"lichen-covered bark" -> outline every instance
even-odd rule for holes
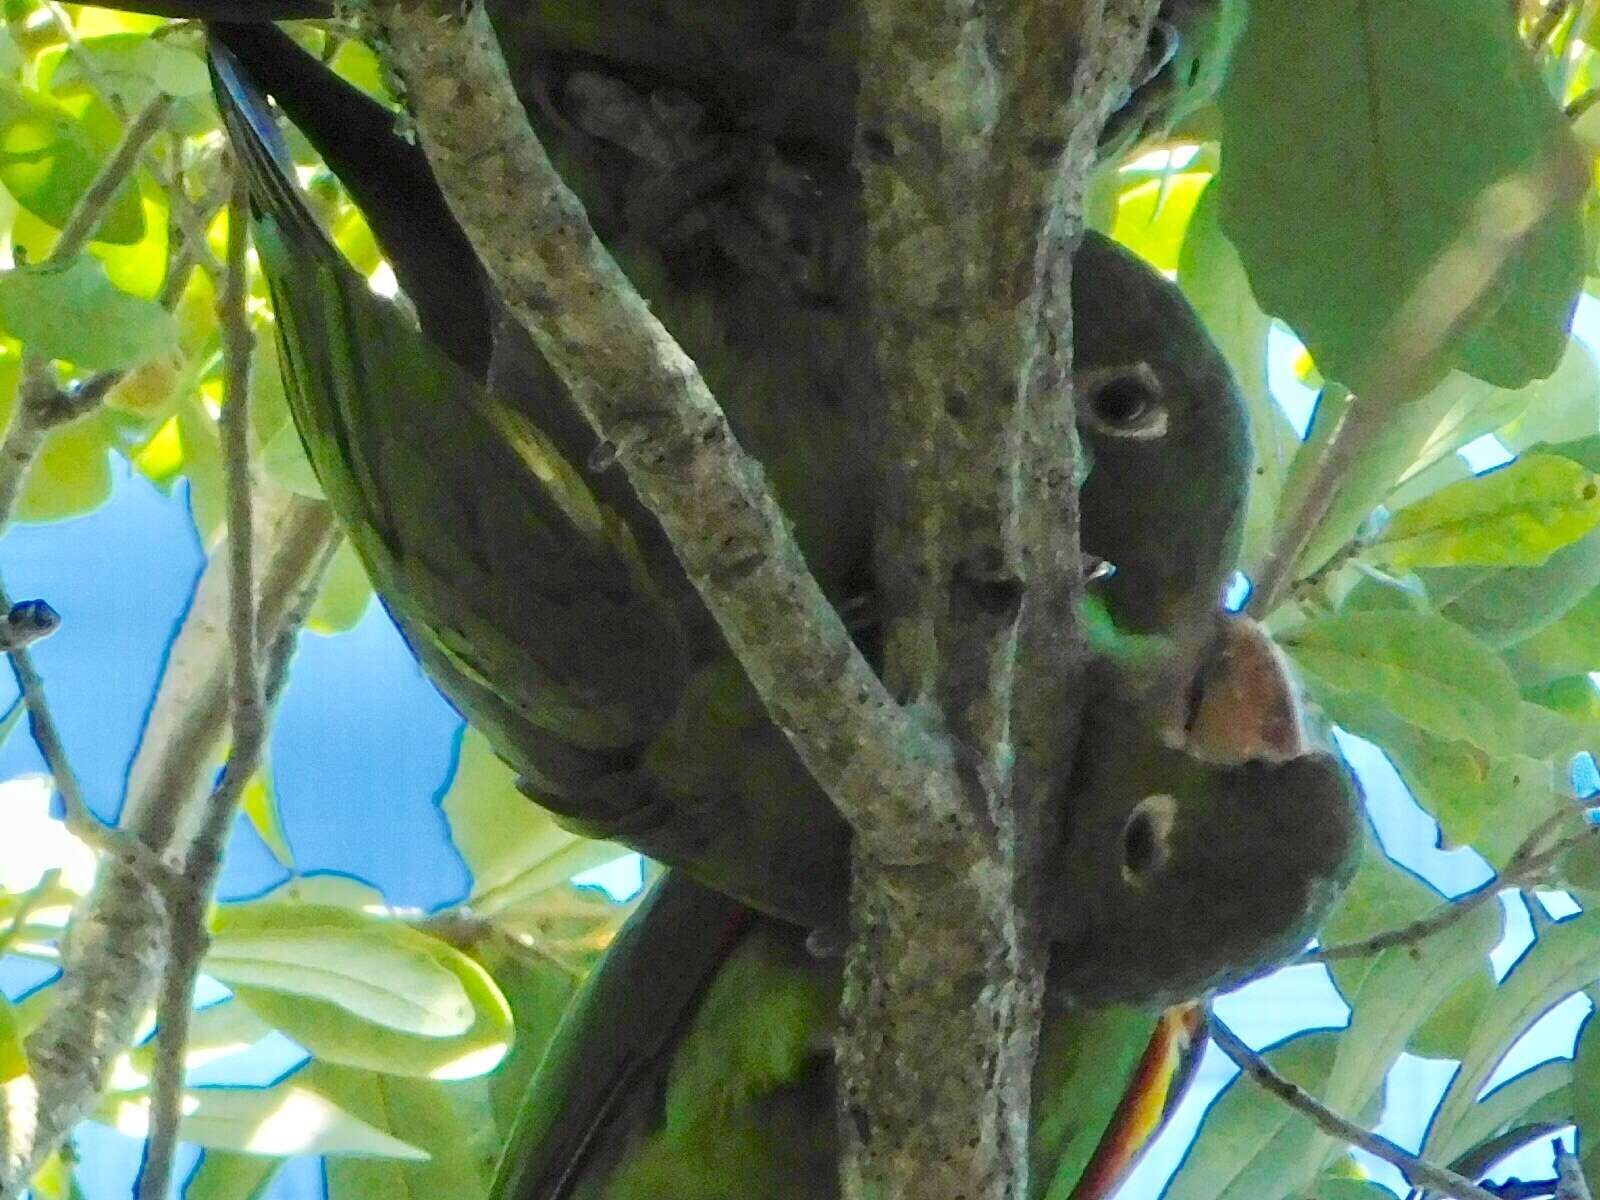
[[[949,855],[911,871],[858,852],[853,901],[858,933],[847,976],[842,1064],[846,1176],[854,1195],[1003,1197],[1025,1195],[1030,1067],[1036,1050],[1044,955],[1029,921],[1036,852],[1047,843],[1074,736],[1082,653],[1074,606],[1081,584],[1077,539],[1075,430],[1070,392],[1070,248],[1081,229],[1081,199],[1103,121],[1146,43],[1155,0],[1023,0],[994,4],[907,5],[901,0],[864,0],[858,150],[868,231],[867,262],[885,392],[884,505],[879,531],[879,571],[889,618],[887,679],[898,696],[934,707],[961,753],[963,791]]]

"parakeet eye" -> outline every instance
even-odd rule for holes
[[[1138,887],[1146,883],[1166,862],[1170,851],[1170,837],[1176,812],[1176,799],[1168,794],[1157,794],[1145,798],[1134,809],[1123,828],[1121,875],[1130,886]]]
[[[1142,362],[1135,365],[1099,369],[1085,373],[1077,382],[1080,413],[1091,428],[1107,436],[1149,441],[1164,436],[1167,429],[1167,415],[1159,379],[1148,364]]]

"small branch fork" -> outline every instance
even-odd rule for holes
[[[1368,957],[1397,947],[1415,944],[1455,924],[1483,905],[1494,900],[1506,889],[1534,886],[1543,881],[1548,871],[1581,842],[1600,835],[1593,826],[1551,842],[1551,834],[1562,825],[1573,821],[1574,812],[1565,808],[1548,817],[1530,833],[1513,853],[1500,873],[1477,888],[1439,906],[1432,912],[1405,926],[1383,931],[1358,941],[1306,951],[1298,961],[1304,963],[1327,962]]]

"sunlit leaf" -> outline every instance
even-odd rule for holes
[[[183,1200],[261,1200],[284,1165],[284,1159],[214,1149],[205,1151],[201,1164],[183,1189]]]
[[[0,181],[21,205],[52,226],[61,228],[98,172],[104,154],[108,149],[68,107],[0,76]],[[125,243],[137,242],[144,234],[144,221],[137,191],[131,184],[121,189],[95,235],[102,240]]]
[[[110,463],[110,449],[100,414],[90,415],[49,432],[26,478],[15,514],[22,521],[43,523],[66,519],[94,510],[109,498],[113,484]]]
[[[246,906],[257,910],[249,921],[305,928],[307,936],[332,929],[308,960],[320,966],[335,954],[334,974],[365,968],[368,987],[352,989],[345,978],[327,979],[327,971],[307,971],[297,982],[293,968],[279,963],[281,943],[264,969],[260,961],[244,972],[257,984],[245,981],[231,966],[219,972],[208,958],[205,970],[231,984],[239,1001],[324,1061],[405,1075],[447,1079],[468,1078],[492,1069],[503,1057],[511,1039],[511,1015],[504,998],[481,967],[451,946],[393,921],[323,905],[270,901]],[[418,1000],[431,994],[454,1016],[458,1003],[466,1021],[449,1034],[421,1034],[400,1027],[421,1024],[415,1013]],[[374,928],[391,940],[374,953],[367,949],[349,958],[343,952],[358,932],[370,934]],[[409,983],[420,976],[426,984]]]
[[[427,1161],[349,1160],[328,1163],[328,1183],[334,1195],[385,1197],[447,1197],[469,1200],[485,1194],[497,1146],[476,1113],[470,1112],[452,1087],[440,1083],[314,1064],[300,1076],[305,1085],[394,1137],[429,1152]]]
[[[250,986],[333,1003],[368,1021],[422,1037],[449,1038],[463,1034],[474,1021],[472,1004],[456,974],[440,962],[442,946],[398,922],[320,906],[260,902],[221,908],[215,919],[211,945],[203,966],[207,973],[232,986]]]
[[[469,727],[463,732],[455,773],[441,803],[456,846],[473,876],[473,902],[499,908],[565,882],[577,873],[618,857],[624,851],[613,844],[585,839],[559,826],[548,811],[534,804],[518,789],[515,773],[493,754],[485,737]]]
[[[247,783],[241,802],[241,807],[251,826],[279,864],[287,868],[294,867],[294,857],[285,834],[270,765],[264,762]]]
[[[367,611],[373,596],[373,590],[365,569],[349,540],[345,539],[336,551],[308,620],[309,629],[319,634],[329,636],[348,631],[356,626]],[[291,428],[287,433],[298,438]]]
[[[1600,524],[1600,479],[1573,460],[1548,453],[1530,453],[1501,469],[1448,486],[1396,514],[1370,550],[1376,558],[1401,571],[1422,567],[1471,566],[1538,566]]]
[[[1178,270],[1180,250],[1197,202],[1211,180],[1210,173],[1183,171],[1164,178],[1152,179],[1120,192],[1111,236],[1135,251],[1161,271]]]
[[[179,1131],[181,1139],[203,1147],[273,1156],[302,1155],[362,1155],[415,1160],[423,1159],[427,1152],[387,1134],[354,1117],[323,1096],[290,1080],[267,1088],[241,1087],[206,1087],[187,1091]],[[114,1093],[104,1097],[93,1118],[129,1136],[144,1138],[149,1130],[149,1100],[143,1093]]]

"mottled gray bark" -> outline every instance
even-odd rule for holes
[[[857,162],[863,175],[871,304],[885,386],[884,503],[877,546],[889,624],[886,676],[897,695],[938,712],[963,764],[961,802],[945,853],[911,870],[857,853],[854,898],[857,939],[848,968],[841,1056],[847,1182],[852,1194],[941,1197],[1026,1195],[1030,1069],[1037,1045],[1045,952],[1030,921],[1037,854],[1049,844],[1075,733],[1083,652],[1075,610],[1082,577],[1077,542],[1076,443],[1070,385],[1070,248],[1081,232],[1082,197],[1102,124],[1146,43],[1155,0],[1013,0],[1009,3],[912,5],[900,0],[864,0]]]

